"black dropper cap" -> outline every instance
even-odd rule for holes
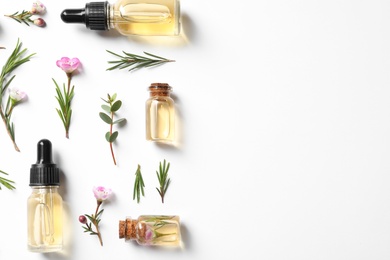
[[[92,30],[108,30],[108,7],[109,3],[107,2],[93,2],[87,3],[83,9],[65,9],[61,14],[61,19],[66,23],[82,23],[86,25],[86,27]]]
[[[36,164],[32,164],[30,171],[30,186],[59,186],[60,182],[59,177],[59,168],[52,161],[52,146],[50,141],[46,139],[43,139],[38,142],[37,147],[37,160]]]

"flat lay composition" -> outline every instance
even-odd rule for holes
[[[0,259],[62,260],[93,259],[248,259],[293,260],[332,259],[390,259],[390,229],[389,150],[390,110],[389,45],[390,3],[383,0],[365,1],[275,1],[245,2],[171,0],[53,1],[18,0],[0,2],[0,188]]]

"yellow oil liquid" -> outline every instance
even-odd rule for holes
[[[34,188],[32,193],[28,199],[27,204],[28,224],[27,222],[28,232],[28,250],[35,252],[54,252],[62,249],[63,243],[63,232],[62,209],[62,198],[57,192],[53,192],[58,188],[42,187],[44,188]]]
[[[159,97],[157,98],[151,98],[146,101],[146,139],[150,141],[165,142],[174,142],[174,125],[175,117],[174,104],[173,100],[169,97]]]
[[[145,245],[168,246],[176,246],[180,245],[181,238],[179,216],[152,216],[140,216],[138,220],[137,229],[137,240],[139,244]]]
[[[124,35],[178,35],[180,31],[180,15],[179,0],[144,0],[140,3],[139,0],[121,0],[116,2],[110,11],[110,26],[117,29],[117,31]]]

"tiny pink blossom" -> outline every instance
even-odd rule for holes
[[[27,94],[24,92],[16,88],[12,88],[10,89],[9,90],[9,95],[11,99],[14,103],[20,102],[21,101],[27,97]]]
[[[147,228],[145,234],[145,241],[150,243],[153,239],[154,232],[153,232],[152,228],[148,227]]]
[[[40,27],[44,27],[46,24],[47,23],[43,20],[45,19],[39,18],[35,19],[33,22],[36,26]]]
[[[40,2],[41,1],[37,1],[35,2],[34,2],[31,9],[31,13],[34,14],[42,14],[44,13],[46,9],[45,5]]]
[[[94,195],[98,202],[99,201],[104,201],[108,199],[111,195],[112,194],[112,190],[108,188],[106,188],[102,186],[97,186],[99,187],[94,187],[93,190]]]
[[[81,63],[80,62],[78,58],[73,58],[71,59],[67,57],[63,57],[59,60],[57,60],[56,65],[68,74],[69,74],[77,70]]]

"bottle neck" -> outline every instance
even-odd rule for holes
[[[32,192],[37,193],[58,193],[58,190],[59,186],[31,186]]]
[[[168,85],[170,84],[164,83],[152,83],[149,88],[150,93],[150,97],[162,96],[169,97],[172,90],[172,87]]]
[[[126,240],[133,240],[137,239],[137,231],[136,227],[139,221],[128,218],[127,217],[125,221],[119,221],[119,238],[123,238]]]

